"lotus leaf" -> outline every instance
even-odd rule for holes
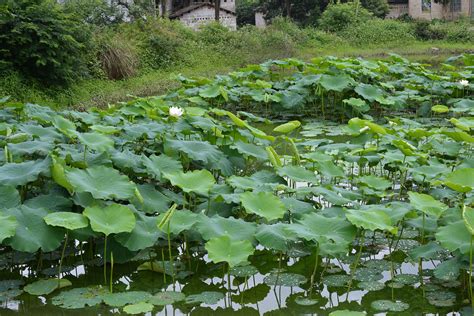
[[[448,207],[448,206],[434,199],[432,196],[415,192],[408,192],[409,197],[410,199],[410,203],[415,209],[420,210],[424,213],[428,215],[432,216],[438,219],[442,214]]]
[[[256,214],[270,221],[276,219],[282,218],[286,212],[286,208],[285,206],[278,197],[269,192],[246,192],[241,195],[241,201],[243,206],[247,212],[251,213]]]
[[[233,240],[228,236],[224,236],[212,238],[206,243],[205,247],[208,252],[209,259],[216,263],[223,262],[227,262],[229,265],[229,267],[234,267],[239,265],[248,263],[247,260],[249,255],[253,254],[254,249],[250,241],[246,240],[241,240],[239,241]]]
[[[32,295],[38,296],[43,295],[47,295],[58,289],[70,286],[73,284],[69,280],[65,279],[46,279],[44,280],[40,280],[30,284],[24,287],[24,291]]]
[[[128,314],[134,314],[132,315],[147,313],[152,311],[154,307],[152,304],[145,302],[139,302],[139,303],[128,305],[123,308],[123,311]]]
[[[204,195],[208,195],[209,192],[216,182],[214,176],[207,170],[200,170],[196,171],[192,171],[184,173],[180,172],[170,174],[166,174],[165,177],[175,186],[180,187],[183,191],[188,193],[193,192]]]
[[[81,214],[74,213],[70,212],[54,212],[56,213],[51,213],[44,217],[45,223],[51,226],[56,226],[65,228],[69,230],[74,230],[87,227],[89,223],[86,217]]]
[[[105,207],[94,206],[86,208],[83,213],[89,220],[93,231],[102,233],[107,236],[111,234],[116,234],[124,232],[131,233],[136,225],[136,219],[134,214],[130,208],[126,206],[118,204],[112,204]]]

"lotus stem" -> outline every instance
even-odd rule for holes
[[[114,263],[113,252],[111,252],[111,263],[110,280],[110,293],[113,293],[113,273]]]
[[[360,260],[361,255],[364,242],[364,237],[365,231],[363,230],[362,229],[361,236],[359,239],[359,250],[356,257],[356,262],[355,260],[354,265],[351,269],[351,277],[349,283],[347,292],[346,297],[346,301],[348,298],[348,297],[350,290],[352,286],[354,275]]]
[[[318,268],[319,260],[319,246],[318,246],[315,253],[315,262],[313,272],[311,276],[310,283],[310,299],[312,295],[312,292],[314,284],[314,279]]]
[[[173,283],[173,287],[174,289],[175,279],[174,270],[172,253],[171,248],[170,230],[170,221],[168,221],[167,226],[167,233],[168,247],[170,266],[172,277]]]
[[[62,265],[65,252],[68,240],[68,231],[66,231],[64,245],[62,251],[60,260],[59,264],[58,273],[58,288],[60,284],[61,275]]]
[[[107,277],[106,264],[107,254],[106,256],[107,246],[107,235],[105,235],[104,244],[104,254],[103,258],[104,262],[104,272],[103,270],[104,276],[104,284],[107,284]]]
[[[473,290],[472,287],[472,274],[473,256],[473,245],[474,235],[471,235],[470,244],[470,253],[469,260],[470,264],[469,273],[469,289],[471,304],[471,309],[473,309],[474,310]]]

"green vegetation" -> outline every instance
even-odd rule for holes
[[[130,315],[163,310],[167,306],[182,313],[245,312],[256,314],[267,312],[349,315],[384,312],[430,313],[473,312],[472,276],[474,228],[474,163],[472,158],[474,122],[474,54],[465,54],[449,58],[435,70],[395,55],[387,59],[371,61],[360,58],[316,58],[309,63],[296,59],[273,60],[213,78],[180,78],[183,86],[159,97],[139,98],[103,109],[53,111],[50,107],[1,100],[0,148],[0,303],[31,298],[26,295],[46,296],[46,302],[31,303],[39,310],[77,309],[97,313],[118,310]],[[84,267],[85,277],[73,272],[78,267]],[[361,301],[347,301],[356,295]],[[338,302],[327,301],[338,295]],[[270,299],[272,304],[257,304]]]

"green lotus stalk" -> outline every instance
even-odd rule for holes
[[[107,235],[105,235],[104,244],[104,254],[103,258],[104,264],[103,270],[104,278],[104,284],[107,284],[107,262],[106,264],[107,258],[107,252],[106,254],[107,248]]]
[[[177,204],[173,204],[170,208],[165,214],[163,218],[158,225],[158,228],[162,230],[165,225],[167,226],[167,230],[168,250],[170,263],[170,267],[172,275],[173,283],[174,285],[174,273],[173,260],[171,248],[170,227],[170,221],[176,210],[177,206]]]
[[[64,244],[61,255],[58,271],[58,286],[60,285],[61,275],[62,266],[65,253],[66,247],[67,247],[68,237],[68,231],[66,231]]]
[[[110,293],[113,293],[113,275],[114,261],[113,252],[111,252],[111,263],[110,280]]]
[[[470,245],[469,261],[470,265],[468,283],[469,281],[469,291],[470,295],[471,305],[472,310],[474,310],[474,302],[472,284],[472,279],[473,267],[472,269],[473,263],[473,245],[474,235],[471,234]]]

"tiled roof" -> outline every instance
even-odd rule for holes
[[[214,5],[208,2],[204,3],[201,3],[193,4],[178,10],[179,11],[173,12],[170,16],[170,18],[176,18],[181,16],[184,14],[192,11],[202,7],[204,6],[208,6],[209,7],[214,8]],[[235,12],[231,10],[225,8],[221,8],[221,12],[222,11],[232,14],[235,14]]]

